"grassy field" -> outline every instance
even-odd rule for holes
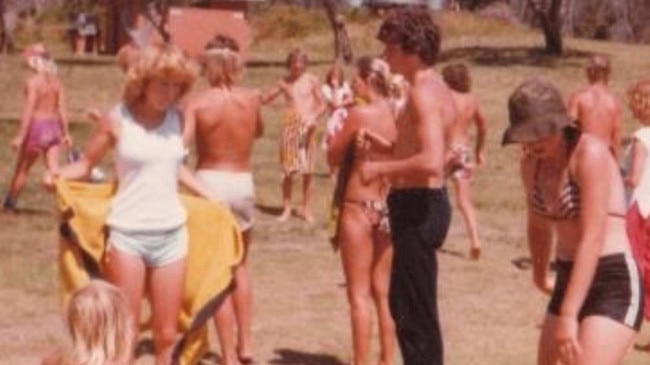
[[[650,46],[645,46],[567,39],[567,56],[557,59],[546,57],[538,53],[543,41],[538,31],[477,19],[466,14],[438,14],[445,35],[441,64],[462,61],[471,66],[475,91],[482,103],[489,122],[487,166],[478,172],[474,185],[481,234],[485,249],[484,259],[477,263],[469,261],[466,255],[469,245],[460,216],[454,213],[450,235],[440,254],[440,297],[447,363],[451,365],[487,365],[534,364],[539,327],[547,299],[533,288],[530,271],[513,264],[526,256],[522,193],[518,177],[516,148],[502,149],[498,143],[507,120],[506,99],[515,86],[528,77],[539,76],[552,80],[565,95],[585,83],[583,67],[587,57],[595,51],[611,55],[614,67],[611,86],[620,97],[631,82],[650,73],[650,59],[638,56],[650,53]],[[284,224],[276,224],[275,217],[280,207],[280,172],[277,156],[280,105],[271,105],[264,110],[265,134],[254,147],[254,171],[259,207],[251,260],[255,284],[254,338],[257,359],[266,364],[294,365],[342,365],[350,359],[350,340],[343,277],[338,257],[327,244],[326,218],[331,190],[323,157],[318,161],[317,174],[316,223],[309,225],[295,218]],[[57,272],[57,221],[52,198],[41,189],[37,180],[43,168],[37,165],[19,204],[26,209],[22,215],[0,214],[0,330],[0,365],[37,363],[41,355],[62,337]],[[58,56],[62,79],[67,91],[75,142],[81,146],[92,128],[85,122],[81,111],[87,107],[108,108],[118,100],[122,76],[110,56],[78,60],[62,51]],[[282,34],[258,38],[250,52],[256,66],[248,69],[243,83],[256,87],[265,87],[282,75],[285,70],[279,65],[290,48],[300,45],[307,49],[313,62],[312,71],[323,76],[331,58],[330,32],[319,32],[300,39],[284,39]],[[0,63],[0,154],[0,192],[5,192],[16,159],[7,146],[15,132],[22,103],[22,83],[26,73],[16,56],[2,56]],[[356,55],[377,54],[381,47],[374,39],[378,20],[364,18],[349,27]],[[647,364],[650,358],[647,354],[631,350],[624,365]],[[626,110],[624,130],[628,135],[636,126]],[[650,340],[650,329],[644,328],[637,342],[644,343]],[[138,363],[151,363],[150,356],[144,356]],[[211,350],[218,352],[217,342],[213,341]],[[202,81],[195,89],[206,86]]]

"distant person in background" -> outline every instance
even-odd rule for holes
[[[326,150],[327,148],[327,140],[342,129],[347,113],[346,107],[354,102],[354,96],[349,84],[345,79],[344,70],[340,64],[335,64],[327,71],[325,83],[321,86],[324,99],[327,104],[327,112],[328,116],[326,124],[326,134],[323,143]]]
[[[485,116],[477,99],[471,91],[471,78],[466,65],[462,64],[452,64],[443,68],[442,73],[444,80],[452,90],[452,95],[458,111],[458,116],[454,126],[451,151],[459,163],[451,174],[456,191],[456,202],[464,218],[466,227],[471,243],[469,254],[470,259],[475,260],[480,259],[482,247],[478,232],[478,224],[472,198],[471,183],[475,167],[484,165],[486,161],[485,143],[487,135],[487,126]],[[473,126],[477,130],[475,147],[472,151],[470,136],[470,130]]]
[[[395,359],[395,326],[389,310],[388,295],[392,257],[392,247],[386,200],[389,187],[387,179],[378,178],[368,182],[362,179],[359,168],[362,161],[387,159],[390,155],[390,147],[396,136],[396,130],[393,112],[389,97],[391,75],[388,64],[378,58],[362,57],[357,62],[357,75],[352,83],[356,98],[363,100],[350,108],[350,114],[341,131],[333,136],[328,154],[330,164],[340,168],[335,191],[335,198],[340,214],[337,230],[337,246],[340,250],[346,280],[354,350],[352,365],[369,365],[370,350],[372,306],[374,302],[378,319],[380,344],[380,359],[373,364],[392,365]]]
[[[283,210],[278,220],[283,222],[289,219],[292,214],[291,201],[293,176],[298,174],[303,176],[303,203],[298,215],[311,224],[314,220],[312,208],[313,192],[313,173],[315,157],[315,129],[318,121],[324,114],[327,107],[321,91],[321,84],[317,76],[307,71],[308,61],[308,56],[302,49],[296,48],[289,53],[286,63],[289,72],[264,94],[263,102],[268,103],[283,94],[286,103],[280,145],[280,157],[283,171],[282,184]]]
[[[71,139],[69,134],[65,95],[61,82],[58,77],[56,64],[49,53],[42,44],[38,43],[26,48],[23,53],[23,57],[26,64],[34,73],[27,79],[24,91],[25,95],[25,102],[18,132],[16,136],[11,141],[11,147],[18,152],[18,159],[10,185],[9,190],[3,201],[3,210],[17,211],[17,201],[20,194],[26,184],[29,172],[33,164],[39,156],[43,155],[47,169],[54,174],[59,168],[59,157],[61,147],[70,147]]]
[[[632,150],[629,170],[623,179],[632,192],[627,215],[627,232],[645,284],[645,301],[644,314],[646,321],[650,321],[650,79],[634,84],[628,91],[628,104],[635,118],[641,123],[641,127],[634,132],[632,142]],[[646,351],[650,351],[650,343],[640,347]]]
[[[89,284],[73,293],[66,306],[65,321],[70,343],[48,355],[43,360],[42,365],[110,365],[128,364],[133,348],[133,335],[134,323],[128,300],[122,291],[110,283],[99,280],[91,280]]]
[[[236,85],[244,70],[245,62],[242,58],[238,44],[229,36],[217,35],[207,45],[201,57],[204,68],[204,74],[211,87],[190,100],[184,111],[184,117],[188,133],[187,138],[196,140],[197,152],[197,177],[230,208],[241,230],[244,244],[244,254],[241,264],[236,267],[234,273],[235,288],[231,298],[226,299],[215,317],[222,350],[222,364],[253,364],[252,335],[252,287],[248,263],[255,212],[255,195],[251,162],[253,142],[263,134],[261,114],[261,92]],[[237,345],[234,344],[232,309],[233,302],[237,331]]]
[[[620,101],[608,88],[608,84],[611,71],[610,59],[604,55],[596,55],[591,57],[585,69],[586,75],[589,85],[577,91],[568,100],[568,112],[570,116],[582,131],[593,134],[604,140],[610,147],[616,159],[620,159],[621,151],[620,143],[623,111]]]
[[[538,365],[574,364],[603,365],[620,364],[638,334],[643,318],[643,286],[626,231],[626,206],[623,182],[618,167],[606,141],[592,134],[583,132],[573,126],[560,92],[550,83],[537,79],[531,79],[519,85],[509,98],[510,123],[503,135],[502,144],[519,144],[527,150],[520,163],[526,201],[528,242],[531,252],[535,285],[544,292],[552,293],[539,340]],[[556,277],[554,283],[548,276],[551,248],[555,246]]]

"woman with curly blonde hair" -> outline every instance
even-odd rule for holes
[[[194,176],[184,162],[187,151],[183,138],[184,125],[176,105],[180,98],[188,92],[196,77],[195,67],[180,50],[170,45],[158,45],[143,49],[127,73],[122,102],[100,121],[98,129],[89,141],[83,157],[60,171],[60,178],[81,179],[87,176],[91,170],[110,149],[114,148],[117,188],[107,220],[108,238],[104,269],[109,281],[121,288],[127,296],[134,318],[138,319],[145,287],[152,302],[153,330],[157,365],[170,364],[178,330],[177,325],[183,291],[188,243],[186,224],[187,214],[179,198],[178,189],[179,181],[192,192],[209,199],[217,200]],[[46,176],[47,184],[56,176]]]

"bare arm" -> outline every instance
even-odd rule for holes
[[[11,141],[11,147],[14,149],[18,149],[23,143],[27,135],[32,118],[33,113],[36,101],[36,97],[35,86],[32,81],[28,81],[25,87],[25,95],[26,99],[23,108],[19,130],[16,137]]]
[[[613,123],[614,123],[612,130],[611,145],[615,160],[618,162],[620,158],[621,154],[621,132],[623,117],[623,113],[619,103],[617,103],[615,115]]]
[[[475,150],[477,163],[480,167],[486,163],[486,153],[485,149],[487,134],[487,123],[486,118],[478,101],[475,101],[476,105],[476,111],[474,117],[475,124],[477,129],[477,137]]]
[[[199,180],[194,174],[187,166],[183,164],[179,169],[179,182],[192,193],[208,200],[215,201],[219,201],[218,197]]]
[[[183,129],[182,134],[183,138],[183,142],[185,146],[189,146],[195,138],[196,124],[196,115],[195,117],[196,109],[196,101],[190,101],[182,110]]]
[[[281,80],[269,89],[261,94],[261,102],[265,105],[270,103],[274,100],[281,94],[283,93],[286,87],[285,83]]]
[[[632,152],[632,162],[629,173],[625,178],[625,183],[630,187],[634,188],[638,185],[643,174],[643,169],[648,154],[646,149],[642,142],[635,138],[632,143],[633,143]]]
[[[578,144],[577,149],[570,161],[569,168],[581,190],[581,202],[579,224],[581,235],[573,259],[573,267],[568,282],[564,298],[561,304],[554,335],[557,344],[565,347],[567,350],[560,354],[564,363],[581,355],[582,349],[579,339],[579,321],[578,316],[593,280],[604,243],[607,227],[607,216],[611,179],[619,171],[611,171],[611,167],[614,163],[608,148],[602,142],[591,140],[585,135]]]
[[[67,110],[67,99],[66,94],[59,80],[58,85],[59,85],[58,89],[59,91],[58,98],[58,109],[60,118],[61,128],[63,132],[64,141],[68,146],[72,145],[71,137],[69,131],[69,118]]]
[[[314,76],[313,78],[312,93],[313,97],[316,101],[317,107],[316,118],[320,118],[326,113],[327,109],[327,104],[323,96],[318,78]]]
[[[345,157],[345,153],[349,147],[350,143],[355,143],[355,137],[360,130],[362,117],[357,108],[352,108],[344,124],[342,129],[331,138],[327,152],[328,163],[330,167],[339,167]]]
[[[573,93],[575,94],[571,95],[567,103],[567,110],[568,114],[571,119],[571,120],[579,122],[579,93]]]
[[[98,164],[109,149],[114,146],[117,133],[115,125],[109,116],[104,116],[98,123],[97,129],[88,141],[85,147],[83,156],[78,160],[61,168],[58,173],[61,178],[71,180],[79,180],[88,177],[93,167]]]
[[[527,240],[533,266],[533,282],[538,289],[545,293],[550,294],[553,289],[553,285],[549,277],[549,268],[551,248],[553,244],[553,226],[551,222],[533,212],[530,203],[529,197],[533,189],[532,185],[533,169],[534,160],[525,156],[521,161],[521,174],[526,193],[527,219]]]

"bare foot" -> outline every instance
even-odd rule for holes
[[[480,246],[476,247],[472,247],[469,254],[470,260],[474,261],[478,261],[480,258],[482,252]]]
[[[291,208],[285,208],[282,213],[277,219],[278,222],[286,222],[291,216]]]
[[[314,218],[313,213],[308,209],[304,208],[300,210],[299,216],[307,222],[309,223],[313,223],[314,222]]]

